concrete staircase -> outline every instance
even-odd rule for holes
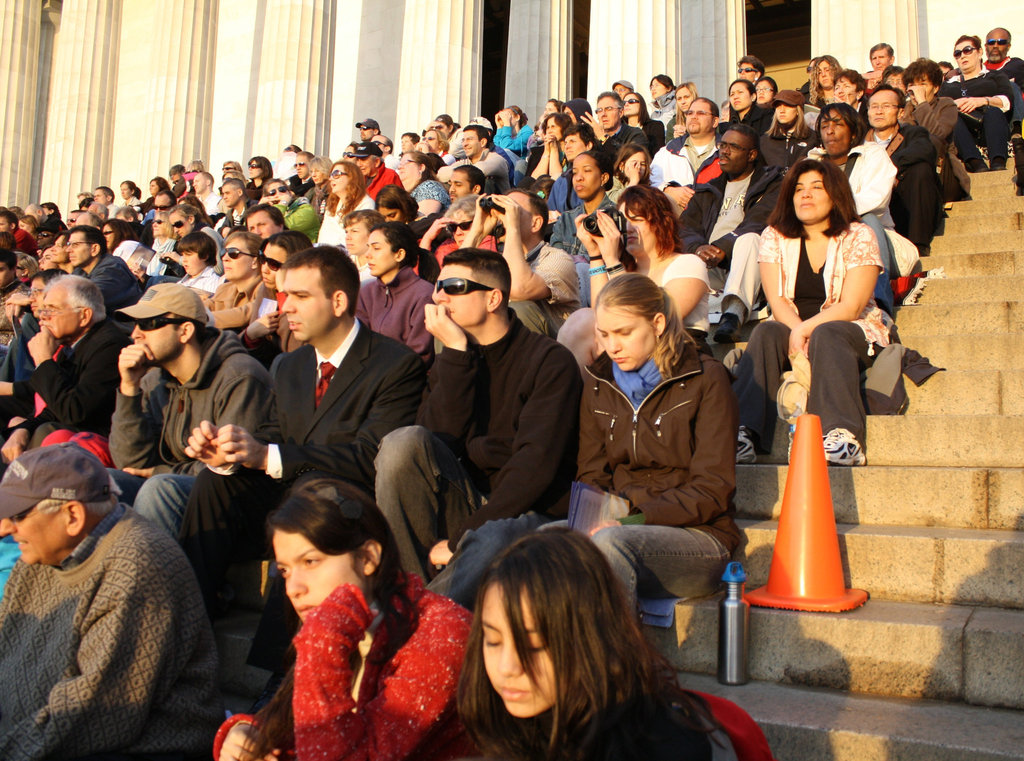
[[[751,684],[726,689],[713,679],[717,657],[717,599],[679,603],[674,630],[648,630],[665,653],[685,672],[685,684],[728,697],[746,708],[763,727],[780,760],[889,761],[912,759],[971,761],[1024,758],[1024,361],[1024,198],[1015,197],[1009,171],[974,175],[973,201],[956,204],[924,264],[927,269],[942,267],[949,279],[930,281],[918,305],[902,308],[896,317],[903,342],[945,369],[920,388],[907,381],[911,404],[903,417],[869,417],[866,468],[829,470],[847,584],[871,592],[865,607],[839,615],[751,608]],[[746,537],[745,562],[752,589],[766,582],[786,477],[786,439],[780,431],[771,454],[738,469],[737,504]]]

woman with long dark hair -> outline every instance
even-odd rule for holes
[[[809,359],[811,375],[806,411],[821,417],[826,459],[835,465],[863,465],[866,415],[860,391],[860,374],[872,364],[878,349],[889,344],[889,327],[872,294],[883,264],[874,232],[859,220],[850,184],[842,170],[830,162],[804,159],[790,168],[762,239],[759,260],[763,286],[773,317],[757,326],[737,367],[734,388],[741,407],[736,462],[753,462],[757,452],[770,450],[777,418],[776,397],[782,373],[791,368],[790,358],[799,354]]]
[[[486,573],[479,588],[473,624],[459,687],[459,710],[469,734],[487,757],[521,761],[702,761],[712,758],[713,744],[746,761],[772,759],[766,740],[751,719],[729,702],[681,689],[675,671],[653,647],[643,634],[619,582],[595,545],[579,532],[552,528],[523,537],[501,554]],[[730,740],[711,712],[727,706],[750,740]]]
[[[720,121],[718,128],[719,135],[724,135],[734,124],[744,124],[754,129],[759,136],[765,134],[769,128],[772,116],[771,112],[756,103],[756,89],[754,83],[744,79],[736,79],[729,86],[729,119]]]
[[[645,101],[638,93],[628,92],[623,98],[623,121],[630,126],[639,127],[643,131],[648,143],[649,152],[652,156],[666,143],[665,128],[665,123],[661,120],[650,115]],[[657,77],[652,83],[658,82]]]
[[[420,577],[402,573],[395,539],[378,507],[360,489],[338,479],[316,478],[296,487],[267,521],[275,557],[292,610],[302,624],[293,641],[294,663],[274,697],[256,716],[236,715],[220,727],[213,752],[218,761],[254,761],[291,752],[303,760],[352,759],[441,761],[475,754],[455,710],[455,693],[469,629],[469,613],[451,601],[425,590]]]

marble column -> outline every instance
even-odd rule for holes
[[[812,56],[827,54],[835,56],[843,67],[863,71],[871,70],[869,51],[871,47],[885,41],[894,47],[897,63],[903,66],[919,57],[920,47],[917,0],[862,0],[855,15],[850,13],[848,6],[823,0],[812,0]]]
[[[24,206],[38,199],[29,197],[32,167],[34,160],[34,136],[37,118],[38,86],[38,73],[42,4],[37,0],[8,0],[0,19],[0,37],[4,42],[0,47],[0,91],[5,95],[0,101],[0,155],[4,156],[0,164],[0,203]]]
[[[110,169],[113,144],[114,108],[119,50],[122,0],[66,0],[62,7],[61,29],[56,41],[48,119],[41,201],[55,201],[66,215],[78,191],[94,188],[98,184],[110,184]]]
[[[335,48],[336,0],[276,0],[266,6],[259,63],[259,79],[252,139],[252,153],[275,160],[286,146],[293,143],[319,155],[327,148],[331,126],[332,92],[330,85]]]
[[[667,0],[639,0],[635,5],[627,5],[615,0],[594,0],[591,5],[591,21],[589,45],[588,94],[592,104],[600,92],[610,89],[612,83],[619,79],[630,80],[646,100],[650,101],[649,84],[654,75],[666,73],[676,82],[691,80],[696,82],[699,92],[723,98],[731,71],[745,46],[745,14],[742,0],[688,0],[684,4]]]
[[[153,29],[174,30],[172,34],[158,34],[153,42],[152,55],[153,69],[145,92],[139,93],[142,122],[145,126],[145,138],[142,142],[139,169],[144,177],[165,175],[170,166],[177,163],[187,164],[191,159],[201,159],[208,163],[213,117],[213,83],[216,48],[219,0],[175,0],[151,5],[148,10]]]
[[[518,104],[527,114],[531,125],[536,126],[547,100],[551,98],[567,99],[570,91],[573,31],[572,0],[511,0],[505,83],[505,104]]]
[[[439,113],[447,113],[463,124],[479,114],[481,86],[481,57],[483,0],[407,0],[403,29],[403,40],[398,93],[399,101],[396,122],[396,133],[423,129]]]
[[[35,200],[44,201],[40,196],[46,148],[46,137],[49,114],[49,105],[56,37],[60,28],[62,4],[62,0],[43,0],[38,63],[36,118],[32,156],[34,157],[31,175],[30,197]]]

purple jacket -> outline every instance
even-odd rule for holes
[[[403,267],[389,284],[382,283],[379,278],[371,282],[363,283],[360,289],[356,313],[357,318],[372,330],[402,343],[418,353],[429,368],[434,359],[434,338],[425,328],[424,305],[432,303],[433,286],[427,281],[420,278],[411,267]]]

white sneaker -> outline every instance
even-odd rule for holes
[[[827,461],[831,464],[845,466],[863,466],[867,461],[862,447],[851,432],[843,428],[837,428],[829,431],[823,438],[824,450]]]
[[[741,426],[738,431],[736,454],[736,463],[741,464],[753,464],[756,460],[756,453],[752,439],[747,428]]]

